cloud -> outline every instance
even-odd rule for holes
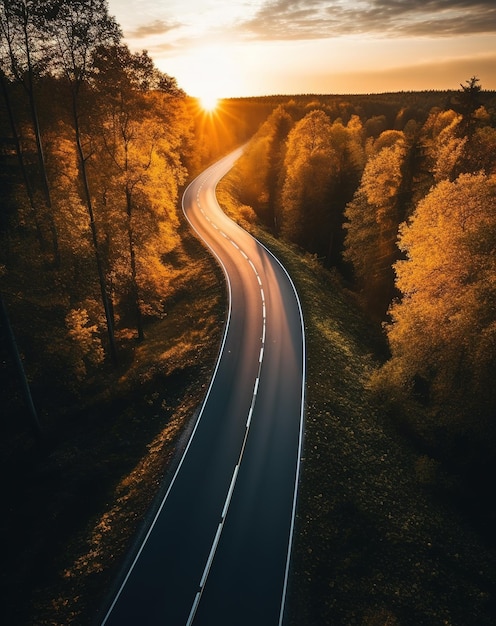
[[[326,38],[354,34],[379,34],[391,36],[447,36],[496,32],[496,5],[494,0],[275,0],[268,0],[251,19],[238,25],[241,32],[248,37],[285,40]]]
[[[157,19],[150,23],[140,26],[132,31],[126,32],[126,36],[135,39],[142,39],[151,36],[164,35],[180,27],[182,25],[178,22],[167,22]]]

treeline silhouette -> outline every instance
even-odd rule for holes
[[[253,208],[259,220],[275,234],[299,245],[303,250],[316,256],[326,267],[334,267],[344,276],[373,320],[383,325],[390,352],[386,361],[373,375],[370,384],[391,412],[395,421],[430,454],[474,479],[471,486],[489,480],[494,462],[496,396],[493,381],[496,374],[496,94],[484,91],[475,76],[452,92],[408,93],[345,97],[328,96],[271,99],[274,109],[249,146],[239,165],[237,185],[241,202]]]

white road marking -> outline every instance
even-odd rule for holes
[[[200,588],[204,588],[205,581],[211,566],[214,556],[220,537],[222,529],[222,522],[220,522],[217,529],[213,544],[211,548],[209,556],[207,562],[200,584]]]
[[[226,499],[223,508],[220,522],[218,526],[205,568],[202,575],[199,587],[199,591],[197,593],[187,621],[186,626],[192,626],[201,598],[215,555],[220,539],[235,486],[239,469],[243,456],[253,413],[260,379],[261,365],[263,350],[263,346],[261,352],[257,377],[255,383],[250,410],[246,424],[245,433],[237,465],[235,467]]]
[[[253,402],[251,406],[246,424],[246,429],[249,429],[250,426],[253,413],[254,407]]]
[[[222,520],[224,520],[229,506],[234,488],[236,481],[239,468],[239,463],[235,468],[226,500],[224,506],[222,514]]]
[[[195,599],[191,610],[188,618],[187,625],[185,626],[191,626],[201,597],[201,591],[198,591],[195,597]]]

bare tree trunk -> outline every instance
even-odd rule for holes
[[[33,216],[37,238],[42,252],[46,252],[46,242],[42,230],[34,198],[33,190],[26,168],[18,134],[9,93],[4,73],[0,69],[0,82],[9,120],[16,153],[30,207],[31,212]]]
[[[0,293],[0,321],[6,337],[9,351],[14,362],[21,385],[22,396],[28,410],[32,428],[36,438],[40,439],[43,432],[32,397],[30,387],[26,375],[13,330],[11,326],[5,303],[2,295]]]
[[[74,87],[71,88],[73,111],[73,116],[76,144],[79,160],[86,205],[89,217],[93,245],[97,267],[102,300],[105,314],[108,335],[110,356],[113,363],[117,365],[117,353],[115,341],[112,311],[107,291],[106,279],[99,247],[97,229],[94,217],[93,205],[90,191],[86,165],[86,159],[82,145],[77,100],[77,95]]]
[[[128,185],[126,185],[127,222],[127,228],[129,245],[131,274],[131,280],[133,301],[135,309],[136,321],[136,327],[138,335],[138,341],[142,342],[144,338],[143,319],[139,299],[139,294],[137,281],[136,260],[131,219],[132,215],[132,203],[131,192]]]
[[[43,193],[47,210],[48,227],[51,233],[53,250],[54,263],[56,267],[60,267],[60,254],[58,242],[58,235],[53,215],[53,209],[45,159],[38,114],[38,109],[34,93],[33,70],[31,58],[31,51],[28,33],[28,14],[26,13],[25,20],[23,25],[24,31],[24,40],[27,63],[27,85],[23,82],[25,88],[27,92],[35,137],[39,167]]]

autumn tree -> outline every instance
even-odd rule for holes
[[[403,297],[391,307],[392,322],[386,327],[393,358],[384,366],[381,376],[385,386],[421,391],[423,401],[428,402],[433,414],[440,413],[445,423],[464,419],[473,421],[465,424],[469,428],[478,428],[480,419],[490,416],[496,407],[493,379],[496,372],[496,263],[496,181],[493,175],[479,174],[461,174],[455,181],[443,180],[420,202],[412,219],[402,226],[399,244],[407,258],[395,264],[396,284]]]
[[[482,88],[477,77],[472,77],[465,85],[461,85],[461,91],[456,99],[456,105],[462,116],[461,131],[466,137],[466,147],[462,164],[463,171],[470,172],[476,172],[483,169],[487,172],[494,171],[496,160],[494,148],[495,142],[495,132],[494,124],[491,124],[491,114],[481,102]]]
[[[95,57],[92,83],[97,93],[97,104],[94,117],[95,133],[100,139],[101,146],[91,164],[92,176],[98,183],[97,202],[101,207],[99,223],[108,243],[106,260],[114,278],[113,291],[124,299],[124,293],[129,296],[134,315],[138,341],[144,340],[143,316],[145,307],[148,313],[154,308],[151,303],[169,283],[160,267],[165,268],[159,259],[178,245],[177,218],[175,211],[179,185],[184,182],[185,172],[180,159],[180,148],[184,129],[179,118],[175,114],[182,96],[174,82],[154,68],[146,52],[131,54],[127,46],[100,47]],[[125,268],[124,258],[128,264],[128,272]]]
[[[291,117],[282,105],[273,111],[251,139],[238,163],[237,168],[239,175],[239,197],[242,203],[252,208],[263,223],[278,233],[278,209],[280,193],[282,182],[286,139],[293,122]]]
[[[328,242],[326,253],[326,260],[329,265],[342,266],[342,256],[344,244],[344,233],[343,226],[345,219],[344,214],[347,204],[351,201],[360,181],[366,160],[364,146],[364,131],[360,118],[356,115],[352,115],[346,126],[339,117],[334,121],[331,128],[331,142],[338,159],[338,165],[333,173],[334,181],[332,200],[333,209],[330,214]]]
[[[321,252],[326,249],[329,235],[329,216],[332,210],[330,199],[339,165],[338,157],[332,145],[331,132],[331,123],[328,117],[323,111],[315,110],[308,114],[293,127],[288,137],[285,161],[285,178],[281,199],[282,210],[281,219],[281,235],[301,245],[310,252]]]
[[[496,128],[488,123],[489,117],[485,109],[479,110],[479,116],[487,122],[476,129],[468,145],[468,147],[465,166],[468,172],[476,173],[483,170],[487,173],[496,173]]]
[[[491,121],[491,114],[480,102],[480,85],[472,85],[473,79],[460,96],[462,101],[467,100],[463,106],[459,106],[454,109],[442,110],[437,109],[432,111],[422,130],[423,140],[427,155],[429,159],[434,183],[445,179],[454,180],[462,173],[475,173],[482,170],[493,172],[496,165],[495,146],[496,131]]]
[[[82,100],[87,83],[94,53],[99,46],[118,43],[121,35],[120,30],[114,19],[108,13],[106,0],[72,0],[71,2],[59,1],[55,3],[50,14],[47,29],[51,36],[54,53],[54,71],[63,78],[68,88],[71,105],[72,119],[76,149],[78,156],[82,193],[88,214],[103,306],[105,314],[111,360],[116,362],[117,356],[114,333],[114,322],[107,289],[107,283],[95,218],[93,200],[88,173],[88,162],[92,155],[91,136],[85,132],[84,126],[86,121],[83,115]]]
[[[286,152],[286,141],[290,131],[294,124],[293,120],[284,107],[278,106],[268,119],[267,122],[271,131],[268,140],[268,158],[266,178],[267,192],[267,221],[273,228],[277,235],[279,231],[279,220],[278,215],[280,204],[280,200],[284,163]]]
[[[461,132],[462,116],[450,109],[442,111],[438,110],[432,111],[423,128],[423,140],[429,162],[429,168],[432,173],[433,182],[439,182],[446,179],[453,180],[460,174],[462,160],[466,145],[467,139]]]
[[[100,88],[100,95],[103,99],[101,126],[105,148],[111,160],[114,171],[106,169],[107,175],[120,177],[123,189],[125,212],[125,228],[127,235],[130,264],[130,285],[136,321],[136,328],[139,342],[145,339],[137,278],[135,239],[133,231],[133,211],[135,203],[135,192],[151,162],[153,151],[153,138],[149,150],[134,150],[142,132],[138,120],[141,115],[144,104],[138,97],[137,88],[146,89],[149,83],[148,74],[151,69],[148,63],[139,64],[140,57],[133,56],[125,46],[114,46],[108,49],[102,46],[95,57],[96,86]],[[103,180],[99,184],[105,199],[104,211],[112,211],[108,201],[109,183]],[[102,165],[100,158],[98,166]],[[148,60],[144,55],[143,59]]]
[[[298,109],[287,104],[276,107],[250,142],[238,164],[239,180],[239,198],[243,204],[253,207],[259,218],[277,234],[292,238],[310,251],[319,255],[327,264],[340,265],[343,242],[342,229],[344,209],[347,203],[352,197],[363,170],[365,159],[363,126],[358,116],[351,115],[346,126],[339,117],[332,123],[317,101],[304,108],[308,111],[302,118]],[[295,123],[293,117],[300,117],[300,121]]]
[[[14,332],[12,327],[4,298],[0,291],[0,329],[5,337],[7,344],[9,353],[15,367],[20,385],[23,400],[30,419],[31,426],[36,437],[40,438],[43,431],[38,414],[37,410],[34,403],[28,378],[26,374],[24,366]],[[0,271],[0,276],[4,272]]]
[[[0,75],[3,96],[5,101],[16,151],[37,234],[42,250],[46,247],[46,237],[43,226],[44,221],[50,234],[54,262],[59,265],[58,235],[53,215],[53,206],[42,135],[36,91],[36,80],[45,74],[49,63],[49,55],[46,45],[46,15],[50,3],[33,0],[2,0],[0,7]],[[29,174],[25,155],[7,84],[9,79],[21,85],[28,100],[38,165],[38,182],[34,182]],[[44,204],[44,210],[39,210],[40,198]]]
[[[344,258],[352,263],[356,277],[372,310],[379,316],[383,316],[393,295],[394,277],[392,271],[392,263],[397,259],[398,253],[396,243],[399,224],[402,220],[400,201],[400,194],[402,186],[402,169],[406,153],[406,145],[403,133],[399,131],[384,131],[377,140],[377,151],[369,157],[364,169],[360,184],[352,200],[346,208],[345,215],[347,220],[345,224],[346,232]]]
[[[263,221],[267,222],[267,208],[268,198],[267,175],[269,164],[270,130],[268,133],[268,126],[264,124],[260,130],[252,139],[249,143],[240,159],[238,170],[240,174],[240,192],[239,196],[242,203],[253,208]]]

